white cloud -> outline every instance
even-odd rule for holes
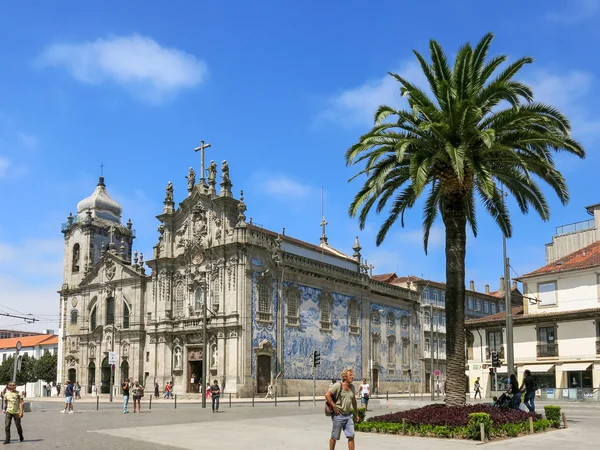
[[[546,14],[546,18],[551,21],[564,23],[567,24],[573,24],[590,18],[596,15],[600,10],[600,0],[572,0],[567,3],[568,7],[559,12],[553,11]]]
[[[368,81],[359,86],[341,91],[327,100],[327,107],[316,117],[320,121],[324,120],[338,123],[348,127],[356,125],[372,124],[374,114],[378,107],[385,104],[395,107],[401,107],[404,101],[401,97],[399,90],[402,85],[391,76],[387,74],[381,78]],[[393,71],[419,87],[426,87],[426,78],[417,62],[412,61],[403,63],[398,70]]]
[[[524,80],[532,87],[535,101],[547,103],[558,108],[564,113],[566,113],[572,124],[573,132],[576,138],[582,135],[592,135],[600,133],[600,117],[594,115],[586,105],[588,95],[593,92],[593,87],[595,80],[592,74],[584,71],[573,70],[562,74],[557,74],[546,71],[538,71],[532,78]]]
[[[41,66],[56,66],[63,67],[77,80],[84,83],[93,84],[112,82],[125,87],[148,102],[157,103],[174,95],[181,90],[194,87],[204,82],[208,74],[206,63],[189,54],[177,49],[164,47],[152,39],[144,36],[133,35],[131,36],[115,37],[80,43],[54,44],[45,49],[38,61]]]
[[[0,157],[0,179],[7,177],[8,175],[9,168],[11,164],[9,159],[8,158]]]
[[[270,196],[278,198],[305,199],[310,195],[312,190],[310,186],[303,184],[284,175],[274,175],[276,176],[261,177],[265,179],[259,183],[259,188],[265,193]]]

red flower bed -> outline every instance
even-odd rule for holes
[[[404,418],[406,423],[417,424],[427,424],[437,426],[466,426],[469,421],[469,414],[473,413],[482,412],[488,413],[495,426],[496,425],[528,421],[530,416],[534,416],[534,420],[540,419],[542,415],[525,412],[520,410],[508,409],[484,405],[447,406],[445,405],[435,404],[419,408],[373,417],[368,419],[369,422],[384,422],[401,423]]]

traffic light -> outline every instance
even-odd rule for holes
[[[501,364],[498,352],[492,352],[491,357],[492,355],[492,366],[495,367],[501,367]]]
[[[313,366],[316,367],[316,366],[320,365],[320,352],[316,350],[313,353]]]

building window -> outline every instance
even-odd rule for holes
[[[496,303],[492,302],[490,303],[491,309],[491,315],[496,314]]]
[[[267,281],[264,281],[258,284],[258,320],[263,321],[269,322],[272,320],[271,311],[270,287]]]
[[[433,297],[433,301],[436,303],[438,302],[439,298],[439,294],[437,290],[432,290]]]
[[[331,314],[333,305],[333,299],[331,295],[327,293],[323,293],[319,296],[320,318],[321,330],[331,330],[332,326]]]
[[[177,285],[175,295],[175,317],[183,317],[184,315],[185,292],[183,283],[179,282]]]
[[[146,352],[146,362],[149,362],[150,360],[150,352]]]
[[[538,284],[538,290],[539,294],[540,306],[556,305],[556,282],[551,282],[549,283]]]
[[[130,325],[130,311],[128,306],[126,302],[123,302],[123,327],[124,329],[128,329]]]
[[[201,287],[197,287],[195,291],[194,298],[194,307],[196,311],[200,311],[202,308],[204,301],[204,291]]]
[[[489,303],[488,301],[484,301],[483,304],[483,311],[485,314],[489,314]]]
[[[504,312],[504,305],[503,303],[499,303],[498,306],[498,311],[500,312]]]
[[[431,300],[430,299],[430,290],[427,288],[426,287],[423,291],[423,299],[427,301]]]
[[[407,316],[403,316],[401,319],[401,330],[404,331],[408,331],[409,325],[409,320]]]
[[[391,366],[395,366],[396,364],[396,341],[395,336],[389,336],[388,339],[388,365]]]
[[[380,336],[378,335],[373,335],[372,340],[372,349],[373,353],[372,357],[374,364],[380,364],[380,351],[381,353]]]
[[[430,343],[430,338],[428,337],[426,337],[424,341],[424,348],[425,352],[430,352],[431,348]]]
[[[298,325],[299,321],[299,310],[300,292],[296,289],[294,290],[289,290],[286,295],[287,305],[287,312],[286,321],[288,325]]]
[[[359,331],[359,307],[358,303],[354,302],[351,302],[349,306],[350,326],[350,333],[355,333],[356,335]]]
[[[98,308],[94,307],[91,313],[90,318],[90,331],[92,331],[96,328],[97,324],[97,315],[96,313],[97,309]]]
[[[410,340],[405,338],[402,341],[402,364],[406,366],[410,364],[410,357],[409,353],[410,345]]]
[[[481,301],[480,299],[476,299],[475,302],[475,311],[481,311]]]
[[[553,324],[552,326],[544,326],[538,328],[538,336],[537,357],[554,357],[558,356],[558,344],[556,340],[556,328]]]
[[[599,320],[597,321],[596,322],[596,354],[600,354],[600,320]]]
[[[431,316],[429,311],[425,311],[424,314],[424,324],[427,326],[431,325],[430,324]]]
[[[80,266],[80,245],[81,244],[77,243],[73,245],[72,256],[72,272],[75,273],[79,272]]]
[[[379,325],[380,323],[380,317],[378,312],[377,311],[373,311],[371,314],[371,325]]]
[[[76,309],[72,309],[74,310],[71,310],[70,318],[70,322],[72,325],[77,324],[78,315],[78,311]]]
[[[441,297],[442,307],[446,306],[445,305],[445,291],[441,291]]]
[[[106,302],[106,325],[113,325],[114,323],[114,297],[107,297]]]
[[[446,326],[446,318],[445,314],[442,313],[440,319],[441,317],[441,326],[444,327]]]
[[[500,354],[499,358],[504,358],[504,351],[502,337],[502,330],[498,330],[494,331],[487,331],[487,341],[486,358],[491,360],[491,352],[497,352]]]
[[[393,313],[389,313],[387,317],[387,325],[388,331],[393,332],[395,328],[395,317]]]
[[[437,312],[434,312],[433,315],[433,324],[434,328],[437,328],[438,324],[438,316]]]
[[[473,299],[472,297],[468,297],[468,305],[467,303],[468,310],[473,310],[474,308]]]

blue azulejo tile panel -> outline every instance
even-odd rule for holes
[[[271,344],[275,351],[277,348],[277,321],[278,313],[277,290],[277,284],[278,280],[274,278],[272,282],[271,308],[273,320],[268,323],[257,321],[258,293],[257,284],[260,273],[255,271],[252,277],[252,306],[251,310],[252,340],[251,371],[253,378],[256,378],[256,356],[253,350],[266,340]],[[276,354],[272,361],[272,366],[271,370],[274,378],[276,375]],[[256,265],[254,258],[252,263]]]
[[[350,301],[359,301],[348,296],[332,292],[333,300],[333,306],[331,314],[332,331],[321,330],[319,296],[323,290],[317,288],[301,285],[297,285],[300,292],[299,311],[299,321],[298,326],[284,326],[284,373],[286,379],[312,379],[310,356],[313,350],[319,350],[321,358],[321,364],[317,368],[317,379],[324,379],[338,378],[342,370],[347,367],[354,368],[355,378],[360,379],[362,367],[362,343],[360,334],[350,334],[349,319],[349,307]],[[358,321],[360,325],[361,319],[359,315]]]
[[[379,362],[379,380],[391,382],[407,382],[411,379],[408,374],[409,368],[413,376],[412,380],[417,382],[420,371],[419,328],[418,322],[410,310],[373,303],[370,308],[371,316],[374,312],[379,319],[378,323],[371,322],[371,333],[376,336],[379,345],[373,345],[373,351],[378,351],[379,355],[373,355],[373,359]],[[394,345],[394,354],[390,355],[388,351],[390,345]],[[418,344],[416,350],[414,344]],[[411,336],[411,325],[413,331]]]

